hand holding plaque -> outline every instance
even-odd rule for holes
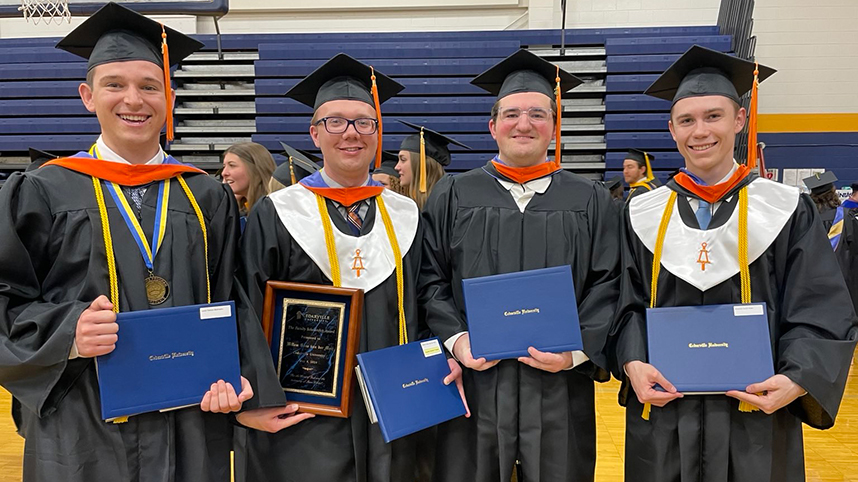
[[[360,322],[362,314],[363,291],[322,285],[269,281],[267,285],[263,318],[263,329],[269,341],[278,378],[290,404],[297,404],[301,412],[347,418],[351,409],[350,398],[356,352],[360,337]]]

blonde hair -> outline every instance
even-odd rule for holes
[[[414,200],[421,212],[435,184],[446,175],[443,166],[430,156],[426,156],[426,192],[421,193],[419,190],[420,172],[420,162],[419,155],[407,150],[410,155],[410,163],[412,176],[410,185],[402,188],[404,194]]]
[[[268,193],[270,194],[280,190],[286,188],[287,186],[283,184],[274,177],[272,176],[268,184]]]
[[[276,167],[276,165],[269,151],[262,145],[252,142],[239,142],[231,146],[224,151],[223,156],[231,153],[238,157],[243,163],[248,177],[248,189],[244,199],[246,202],[246,209],[249,211],[258,200],[269,193],[269,182]]]

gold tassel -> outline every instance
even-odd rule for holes
[[[289,164],[291,181],[292,185],[296,184],[297,182],[294,170],[294,165],[292,156],[289,156]]]
[[[555,156],[554,161],[558,169],[560,168],[562,159],[561,154],[562,144],[561,139],[562,135],[561,131],[562,117],[562,94],[560,85],[561,81],[559,74],[559,65],[556,68],[556,74],[555,101],[557,108],[555,131]]]
[[[647,171],[647,175],[645,179],[646,182],[650,182],[653,181],[654,177],[653,171],[651,166],[650,159],[648,153],[644,152],[645,164]]]
[[[374,68],[371,66],[371,81],[372,83],[371,90],[378,120],[378,141],[375,164],[375,169],[381,168],[382,152],[382,135],[383,131],[382,126],[382,117],[381,113],[378,89],[374,72]]]
[[[423,127],[421,127],[420,134],[420,171],[419,188],[419,192],[424,193],[427,191],[426,157],[425,148],[424,132]]]
[[[645,403],[642,411],[641,416],[642,419],[647,421],[650,419],[651,405],[648,401],[647,403]]]
[[[758,99],[758,88],[759,82],[758,78],[759,72],[758,64],[755,62],[754,78],[752,87],[748,119],[748,146],[747,165],[749,169],[755,169],[757,166],[757,121]]]
[[[170,77],[170,70],[169,53],[167,41],[167,35],[165,30],[165,26],[161,23],[162,31],[162,43],[161,47],[162,51],[165,87],[166,101],[166,138],[168,142],[172,142],[174,139],[173,112],[172,99],[172,93]]]

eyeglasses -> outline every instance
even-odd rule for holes
[[[350,125],[354,127],[355,131],[359,134],[364,135],[370,135],[376,133],[378,128],[378,120],[370,118],[347,119],[343,117],[334,116],[332,117],[325,117],[318,120],[315,125],[323,123],[327,132],[331,134],[341,134],[345,133]]]
[[[499,119],[503,122],[518,122],[522,114],[526,115],[529,119],[531,123],[538,124],[544,123],[551,119],[552,113],[545,109],[538,107],[534,107],[524,110],[514,107],[510,107],[502,110],[499,114]]]

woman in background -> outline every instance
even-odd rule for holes
[[[241,142],[232,145],[224,153],[223,157],[222,182],[230,186],[236,198],[242,218],[242,228],[244,219],[255,203],[269,193],[268,184],[276,166],[272,156],[266,148],[259,144],[251,142]]]
[[[405,138],[401,143],[398,162],[394,168],[400,173],[400,183],[403,193],[415,201],[419,209],[422,209],[435,184],[447,174],[443,168],[451,163],[451,155],[447,145],[451,143],[467,149],[471,148],[453,139],[425,127],[400,120],[400,122],[419,132]],[[421,163],[425,168],[425,174],[421,179]],[[423,145],[423,160],[421,160],[421,141]]]

